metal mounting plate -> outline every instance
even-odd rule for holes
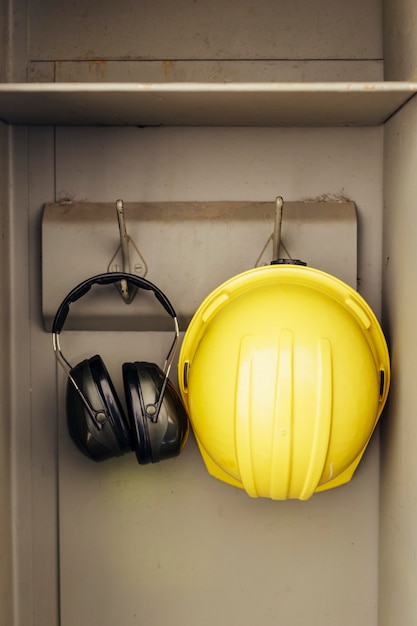
[[[274,230],[275,202],[219,202],[124,203],[124,208],[128,233],[147,266],[146,278],[158,286],[169,298],[177,313],[181,330],[185,329],[198,306],[213,289],[229,278],[256,265],[269,264],[272,259],[272,241],[267,242]],[[49,331],[58,306],[71,289],[86,278],[106,271],[120,243],[114,203],[51,203],[44,206],[42,228],[42,298],[45,327]],[[357,264],[357,225],[355,203],[348,201],[284,201],[280,256],[286,257],[286,249],[293,258],[301,259],[311,266],[329,272],[356,288]],[[94,287],[88,295],[72,305],[65,329],[142,330],[172,330],[172,321],[151,294],[139,291],[132,303],[126,304],[114,287]],[[139,260],[131,270],[143,276],[144,264]]]

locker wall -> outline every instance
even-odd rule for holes
[[[376,0],[341,2],[337,8],[328,0],[318,0],[313,6],[302,1],[277,5],[269,0],[261,0],[255,4],[250,0],[244,0],[237,5],[216,0],[210,3],[179,0],[175,4],[162,0],[145,0],[139,4],[131,0],[125,0],[117,7],[112,0],[100,3],[95,0],[86,3],[76,0],[70,5],[60,2],[32,0],[28,8],[31,35],[29,43],[30,57],[35,60],[74,60],[85,61],[91,59],[194,59],[304,59],[365,59],[380,58],[382,54],[381,4]],[[63,22],[69,27],[57,35],[56,27]],[[366,25],[375,26],[370,33]]]
[[[10,580],[12,571],[11,526],[10,445],[10,413],[9,390],[10,386],[9,371],[10,354],[8,337],[10,333],[9,328],[10,319],[8,306],[4,304],[0,307],[0,330],[3,348],[0,357],[0,401],[2,408],[0,415],[0,500],[2,504],[0,508],[0,607],[0,617],[12,622],[12,585]],[[1,265],[3,269],[3,303],[7,303],[10,296],[9,275],[9,213],[8,206],[9,198],[8,194],[9,182],[9,129],[6,124],[0,123],[0,204],[1,244],[0,251]],[[6,2],[2,0],[0,4],[0,81],[6,80],[7,48],[7,17]]]
[[[236,3],[179,1],[174,3],[164,0],[137,2],[125,0],[117,6],[110,0],[105,3],[91,0],[87,3],[77,1],[70,3],[15,0],[13,4],[14,18],[12,23],[14,40],[13,61],[10,75],[12,80],[105,82],[136,81],[235,81],[382,80],[382,6],[380,0],[373,0],[335,3],[330,0],[319,0],[313,4],[304,1],[276,3],[266,0],[254,4],[251,0]],[[25,21],[28,25],[27,35],[24,29]]]
[[[309,503],[253,501],[244,493],[208,477],[192,439],[179,459],[161,466],[139,468],[133,458],[117,459],[100,468],[81,458],[68,441],[60,409],[60,470],[59,474],[61,614],[62,624],[75,624],[83,618],[91,624],[100,604],[100,624],[147,622],[155,626],[165,621],[206,624],[238,622],[247,625],[257,619],[266,626],[281,619],[300,624],[309,616],[314,624],[347,624],[364,619],[376,625],[377,588],[378,452],[376,439],[356,480],[342,490],[316,496]],[[381,168],[382,128],[362,129],[57,129],[56,194],[108,201],[118,192],[129,201],[140,195],[144,200],[240,199],[246,194],[254,200],[273,196],[277,185],[286,198],[317,197],[331,176],[330,194],[344,188],[347,195],[356,199],[361,216],[360,268],[362,288],[375,308],[379,310],[380,278],[382,187]],[[96,344],[120,386],[120,361],[133,359],[135,352],[162,363],[163,349],[152,336],[136,339],[134,334],[71,333],[61,339],[74,363]],[[188,594],[185,602],[178,587],[178,579],[182,580]],[[63,380],[60,376],[59,407],[63,406]],[[82,572],[76,573],[82,555],[87,555]],[[113,589],[113,595],[103,597],[103,586]],[[175,284],[170,289],[170,296],[175,303]]]
[[[384,80],[404,80],[415,81],[417,78],[417,54],[415,42],[416,22],[416,13],[415,6],[412,0],[401,0],[399,3],[394,0],[384,0],[383,5],[383,38],[384,60]]]
[[[6,3],[4,0],[2,0],[0,4],[0,42],[1,40],[0,49],[0,81],[5,81],[7,76],[6,68],[7,62],[7,52],[8,48],[7,43],[8,20],[7,19],[8,13]]]
[[[384,165],[385,178],[384,247],[384,315],[385,325],[390,338],[393,378],[388,410],[383,421],[381,454],[380,571],[380,625],[389,626],[399,620],[405,624],[414,624],[417,618],[417,607],[414,591],[417,580],[417,544],[414,521],[417,514],[416,479],[417,470],[413,448],[416,434],[414,380],[416,298],[413,272],[415,241],[417,233],[415,187],[412,173],[417,163],[417,145],[415,135],[409,131],[417,124],[417,108],[414,99],[393,119],[388,123],[385,132],[386,155]]]
[[[415,242],[417,233],[415,180],[414,175],[417,157],[417,104],[414,98],[386,124],[384,143],[384,188],[383,287],[384,321],[390,340],[393,376],[389,405],[381,430],[381,474],[380,481],[381,499],[380,522],[380,625],[387,626],[397,623],[414,624],[417,618],[417,605],[413,591],[417,582],[417,540],[415,531],[416,507],[416,463],[412,447],[416,434],[415,420],[416,400],[413,392],[414,376],[416,301],[413,271]],[[407,0],[386,0],[385,5],[385,24],[384,43],[385,75],[387,80],[397,79],[415,80],[417,75],[417,46],[415,40],[417,13],[415,5]]]
[[[0,122],[0,220],[1,236],[0,257],[3,270],[2,287],[2,304],[0,308],[0,330],[2,341],[2,349],[0,353],[0,401],[1,405],[0,418],[0,558],[0,616],[11,624],[12,618],[12,604],[13,590],[11,573],[13,572],[12,558],[11,527],[11,477],[10,430],[11,426],[10,381],[10,316],[9,312],[10,288],[9,280],[10,276],[9,241],[10,226],[9,219],[9,197],[8,193],[9,183],[9,163],[10,159],[9,144],[9,128],[4,124]]]
[[[410,297],[412,234],[396,216],[400,214],[414,226],[412,176],[414,149],[410,127],[416,127],[414,99],[383,128],[327,129],[109,129],[0,128],[0,162],[11,164],[0,171],[0,204],[8,242],[0,251],[7,273],[4,288],[11,295],[0,311],[4,349],[1,355],[1,495],[1,532],[13,539],[0,547],[1,620],[17,626],[73,626],[88,615],[91,624],[130,624],[170,618],[173,623],[250,622],[261,617],[264,626],[282,619],[292,626],[309,621],[313,624],[414,624],[416,612],[412,591],[415,578],[415,543],[412,532],[414,471],[411,454],[404,455],[412,426],[412,344],[406,330],[412,326],[413,301]],[[41,204],[68,196],[81,200],[111,201],[122,194],[126,200],[247,199],[271,200],[277,189],[290,199],[343,192],[359,204],[359,270],[361,290],[379,315],[383,276],[385,319],[393,345],[393,363],[402,381],[392,395],[390,413],[382,429],[382,473],[380,482],[378,432],[353,482],[345,487],[316,497],[309,503],[252,501],[242,492],[216,482],[206,474],[192,439],[179,460],[141,472],[132,459],[115,460],[105,467],[92,466],[79,457],[67,438],[62,407],[64,379],[57,376],[48,333],[43,330],[40,304]],[[305,2],[287,2],[282,18],[270,27],[268,17],[275,3],[242,3],[239,15],[226,8],[246,35],[243,45],[218,26],[224,3],[208,16],[202,3],[181,2],[181,11],[169,12],[172,3],[121,3],[49,2],[16,0],[12,4],[10,62],[0,61],[0,77],[10,80],[197,80],[270,79],[281,80],[379,80],[382,76],[382,4],[377,1],[336,3],[320,0],[320,9]],[[413,79],[411,32],[410,2],[385,2],[386,79]],[[75,356],[99,345],[113,372],[119,371],[120,359],[129,358],[131,339],[75,333],[70,341]],[[156,360],[162,356],[162,338],[147,336],[140,342],[143,353]],[[260,43],[249,27],[258,20],[269,33]],[[382,251],[382,188],[385,195],[384,262]],[[138,166],[152,170],[146,182],[137,176]],[[145,38],[150,27],[160,28],[160,39]],[[143,38],[136,37],[135,19],[144,25]],[[193,37],[196,25],[211,35]],[[173,544],[164,520],[172,520]],[[172,602],[160,604],[157,590]],[[155,523],[157,543],[147,529]],[[175,153],[175,168],[167,155]]]

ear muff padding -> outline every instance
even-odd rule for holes
[[[163,372],[156,364],[144,362],[123,363],[123,377],[128,416],[133,436],[136,437],[135,448],[137,459],[140,464],[155,463],[167,458],[175,457],[180,453],[186,442],[189,430],[188,418],[178,393],[172,383],[168,380],[157,421],[153,422],[146,412],[147,406],[156,404],[165,377]]]
[[[72,383],[68,379],[66,404],[68,431],[75,444],[86,456],[95,461],[101,461],[113,457],[122,455],[126,452],[132,450],[132,443],[130,433],[123,410],[108,372],[100,356],[97,355],[80,363],[71,370],[71,375],[94,410],[104,412],[106,416],[104,423],[98,427],[88,412],[78,392]]]

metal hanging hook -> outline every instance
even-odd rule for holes
[[[275,203],[275,220],[273,236],[273,260],[277,259],[279,258],[281,243],[281,233],[283,210],[283,199],[281,196],[277,196]]]
[[[130,272],[129,247],[129,238],[126,227],[124,212],[124,206],[123,201],[120,199],[116,201],[116,207],[118,222],[120,236],[120,240],[123,259],[123,272]]]
[[[272,241],[272,259],[271,263],[274,264],[280,259],[280,255],[281,247],[287,255],[289,260],[292,260],[292,257],[284,243],[281,234],[283,218],[284,201],[281,196],[277,196],[275,200],[274,223],[274,230],[268,238],[257,259],[254,266],[257,267],[261,264],[261,260],[269,245]],[[265,265],[268,263],[262,263]]]
[[[135,243],[129,235],[127,231],[125,218],[123,201],[120,199],[116,201],[116,211],[118,223],[120,242],[108,265],[107,272],[117,271],[121,271],[139,276],[145,277],[147,273],[148,269],[146,261]],[[131,285],[125,279],[116,284],[116,286],[120,292],[126,304],[131,303],[137,291],[137,287]]]
[[[271,263],[275,263],[280,257],[281,248],[284,250],[288,257],[292,261],[292,257],[282,240],[281,233],[282,223],[284,208],[284,200],[281,196],[277,196],[275,199],[274,229],[266,241],[264,246],[255,262],[255,267],[259,267],[262,258],[271,241],[272,243],[272,259]],[[269,263],[263,263],[263,265],[267,265]]]
[[[123,264],[123,272],[130,273],[131,271],[130,267],[129,248],[129,238],[126,227],[123,201],[119,198],[116,202],[116,207],[118,223]],[[126,303],[130,303],[131,299],[129,293],[129,287],[126,280],[122,280],[120,283],[120,288],[121,294]]]
[[[116,202],[116,210],[118,222],[120,241],[119,250],[121,251],[122,259],[122,271],[131,274],[131,269],[129,245],[131,240],[127,232],[124,211],[124,205],[122,200],[118,199]],[[130,304],[132,301],[137,291],[137,287],[133,287],[129,285],[127,280],[123,279],[116,285],[120,292],[126,304]],[[111,265],[114,258],[113,258],[109,265]]]

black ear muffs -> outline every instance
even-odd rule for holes
[[[57,360],[68,376],[66,406],[68,431],[73,441],[80,451],[94,461],[101,461],[134,450],[139,463],[153,463],[176,456],[180,453],[186,442],[189,430],[188,419],[178,393],[168,377],[179,339],[178,323],[174,309],[165,295],[154,285],[143,278],[121,272],[115,272],[92,277],[74,288],[63,301],[57,311],[52,328],[54,350]],[[132,286],[153,291],[154,295],[174,320],[175,336],[162,371],[156,364],[141,362],[123,364],[123,375],[127,413],[126,417],[107,369],[98,354],[72,367],[62,354],[59,338],[71,304],[89,291],[92,285],[115,283],[125,279]]]

